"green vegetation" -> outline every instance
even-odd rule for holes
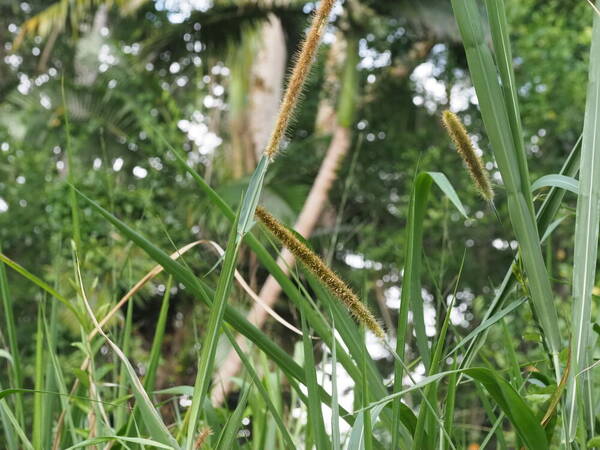
[[[597,254],[600,219],[600,3],[502,0],[398,1],[357,0],[308,2],[183,1],[31,2],[0,5],[0,232],[0,449],[59,449],[91,448],[244,449],[580,449],[600,447]]]

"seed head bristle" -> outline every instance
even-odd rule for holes
[[[367,327],[377,336],[381,338],[385,338],[385,333],[373,315],[344,281],[330,268],[326,265],[322,259],[262,207],[257,207],[256,212],[256,217],[262,222],[275,238],[281,242],[302,264],[316,276],[333,295],[343,302],[347,308],[356,319]]]
[[[447,132],[454,144],[457,151],[465,163],[478,191],[485,200],[492,202],[494,195],[487,171],[484,167],[483,162],[476,152],[465,128],[459,118],[449,110],[445,110],[442,114],[442,122]]]
[[[200,433],[197,438],[195,444],[194,448],[197,449],[201,449],[201,448],[204,444],[209,436],[213,434],[212,429],[209,427],[205,427]]]
[[[317,49],[326,25],[329,15],[336,0],[322,0],[313,17],[311,25],[294,65],[280,108],[276,122],[268,143],[264,152],[269,158],[273,158],[277,153],[279,149],[281,141],[284,136],[291,117],[298,102],[303,86],[311,68],[314,58]]]

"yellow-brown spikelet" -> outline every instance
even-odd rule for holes
[[[194,448],[197,449],[201,449],[205,442],[208,437],[213,434],[212,429],[209,427],[205,427],[200,433],[197,438],[195,444]]]
[[[313,17],[312,23],[295,63],[281,104],[276,122],[268,143],[264,152],[268,157],[273,158],[279,150],[280,144],[282,139],[285,134],[289,121],[298,102],[302,88],[311,68],[314,57],[326,25],[328,17],[336,0],[322,0]]]
[[[381,338],[385,337],[384,331],[367,307],[361,302],[357,296],[337,274],[324,263],[322,259],[302,242],[292,233],[263,208],[259,206],[256,210],[256,217],[264,224],[274,237],[278,239],[295,257],[323,283],[334,296],[341,300],[352,314],[363,324],[368,328],[377,336]]]
[[[459,118],[449,110],[445,110],[442,114],[442,122],[448,134],[452,140],[458,152],[466,164],[469,172],[479,192],[485,200],[492,202],[494,195],[490,182],[488,174],[481,159],[477,154],[469,137],[465,128]]]

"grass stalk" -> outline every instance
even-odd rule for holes
[[[200,356],[190,411],[190,420],[188,426],[185,449],[192,450],[194,445],[196,428],[200,415],[200,409],[204,402],[212,376],[212,371],[218,338],[227,302],[233,283],[236,261],[240,243],[236,238],[237,218],[233,224],[224,257],[222,269],[219,277],[213,302],[210,310],[210,314]]]
[[[0,262],[0,297],[6,330],[9,351],[12,358],[12,362],[10,366],[10,382],[12,387],[19,388],[23,388],[23,377],[21,355],[17,339],[17,331],[14,315],[12,299],[10,293],[4,262]],[[17,395],[14,400],[15,409],[14,414],[19,423],[23,426],[24,421],[22,397]]]
[[[452,5],[463,41],[472,80],[477,94],[482,116],[506,190],[508,207],[511,222],[520,247],[520,252],[529,281],[532,303],[554,367],[556,379],[560,382],[560,368],[558,356],[561,346],[557,314],[550,282],[540,247],[540,240],[533,213],[529,183],[529,177],[523,162],[524,157],[516,147],[502,90],[499,84],[497,70],[492,54],[486,43],[481,19],[475,0],[452,0]]]
[[[600,17],[592,12],[593,20],[592,42],[590,52],[589,78],[585,111],[581,157],[580,188],[577,203],[575,231],[573,279],[573,296],[571,326],[572,345],[571,358],[571,370],[569,375],[565,407],[567,415],[568,440],[573,441],[576,436],[578,417],[578,405],[582,405],[586,416],[585,429],[589,438],[594,437],[595,421],[595,404],[592,393],[592,385],[589,373],[578,377],[579,372],[592,363],[589,345],[589,335],[591,323],[592,290],[594,286],[596,271],[600,214],[600,36]]]

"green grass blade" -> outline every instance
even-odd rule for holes
[[[245,368],[272,415],[285,443],[287,449],[295,449],[296,447],[282,419],[280,414],[272,400],[271,400],[267,391],[263,385],[251,362],[244,351],[238,345],[232,332],[226,327],[224,327],[224,331],[230,342],[240,358]]]
[[[456,192],[454,188],[444,173],[438,172],[426,172],[431,178],[433,182],[437,185],[448,198],[459,212],[466,218],[468,218],[466,211]]]
[[[574,440],[577,426],[577,403],[584,405],[587,412],[585,428],[589,434],[587,438],[594,436],[595,418],[593,413],[595,402],[591,394],[591,382],[588,388],[584,388],[585,380],[589,374],[578,378],[577,374],[591,363],[591,356],[589,350],[589,334],[591,323],[592,290],[594,286],[596,271],[600,214],[600,39],[600,17],[590,11],[594,21],[590,57],[589,78],[584,122],[580,178],[580,191],[577,202],[573,276],[573,296],[571,333],[572,339],[571,368],[568,385],[566,406],[569,439]]]
[[[125,318],[125,325],[122,334],[122,339],[120,347],[125,355],[130,354],[130,349],[132,330],[133,318],[133,301],[129,301],[127,304],[127,308]],[[125,364],[121,364],[119,374],[118,376],[119,382],[117,393],[117,398],[123,398],[128,393],[128,386],[126,370]],[[125,404],[115,410],[115,429],[118,429],[126,423],[129,412],[129,405]],[[132,413],[130,417],[134,417]]]
[[[144,380],[144,387],[149,392],[154,391],[155,387],[156,375],[160,359],[162,345],[164,338],[170,302],[170,292],[172,284],[172,276],[169,276],[166,285],[156,326],[150,353],[149,361]]]
[[[476,384],[476,392],[479,399],[482,405],[489,422],[493,424],[497,423],[501,419],[495,415],[494,409],[486,393],[482,387]],[[504,430],[497,428],[495,432],[497,443],[497,450],[506,450],[507,447],[504,435]],[[516,448],[520,448],[517,445]]]
[[[435,182],[461,213],[466,217],[466,213],[454,189],[444,174],[434,172],[432,173],[421,173],[416,176],[413,185],[413,190],[410,198],[408,220],[406,230],[407,235],[404,265],[403,286],[397,326],[396,353],[400,358],[404,358],[404,350],[406,343],[408,324],[408,313],[411,308],[416,336],[417,347],[428,374],[430,367],[430,352],[427,337],[425,331],[421,290],[421,265],[422,253],[423,225],[431,184]],[[394,391],[398,392],[402,388],[403,368],[399,361],[396,360],[394,374]],[[393,403],[393,423],[398,423],[401,405],[400,398]],[[392,429],[392,447],[397,448],[399,435],[397,427]]]
[[[33,422],[32,435],[32,444],[36,449],[41,448],[44,442],[43,418],[44,412],[44,397],[41,392],[44,388],[44,371],[45,367],[44,360],[44,336],[42,310],[41,305],[38,305],[37,320],[37,327],[35,339],[35,354],[34,377],[34,388],[36,392],[34,395]]]
[[[541,251],[538,231],[532,211],[530,188],[527,173],[522,173],[521,155],[514,144],[507,110],[501,90],[491,51],[487,46],[478,9],[475,0],[452,0],[452,4],[467,56],[471,76],[477,95],[482,116],[506,189],[509,213],[514,232],[519,244],[526,272],[528,276],[532,302],[554,365],[556,378],[560,380],[560,369],[558,359],[561,343],[558,325],[558,319],[549,278]]]
[[[122,444],[126,442],[138,444],[142,447],[139,448],[145,448],[144,446],[151,448],[171,449],[172,447],[150,439],[134,437],[120,436],[99,436],[94,438],[88,439],[70,447],[67,450],[82,448],[94,448],[97,444],[101,444],[114,442],[118,442]]]
[[[312,341],[310,337],[310,331],[306,323],[306,318],[302,315],[303,346],[305,374],[308,394],[308,421],[310,425],[317,450],[326,450],[332,448],[325,431],[321,404],[320,399],[315,367],[316,367],[313,352]]]
[[[237,219],[232,226],[224,256],[223,266],[218,281],[203,342],[193,394],[186,443],[186,449],[191,450],[194,445],[194,434],[199,417],[200,409],[204,402],[212,376],[212,371],[218,338],[228,298],[232,287],[238,251],[241,243],[236,236],[239,231]]]
[[[423,405],[420,409],[417,423],[417,427],[414,436],[413,449],[417,450],[421,448],[434,448],[435,444],[436,418],[428,408],[424,408]],[[462,273],[462,269],[464,264],[464,256],[463,256],[456,284],[451,302],[444,317],[444,320],[437,339],[429,371],[429,375],[433,375],[439,371],[442,365],[443,355],[448,329],[450,322],[450,314],[454,305],[454,301]],[[429,400],[430,404],[437,408],[437,383],[435,382],[428,385],[425,390],[425,397]],[[426,427],[427,424],[432,426]],[[425,434],[427,430],[428,436]]]
[[[365,413],[363,416],[364,423],[363,432],[364,450],[373,450],[373,431],[371,414]],[[368,380],[367,361],[369,358],[368,353],[368,349],[365,338],[365,328],[361,326],[361,331],[363,346],[361,354],[361,370],[363,379]],[[363,383],[361,399],[361,403],[364,407],[369,404],[369,383]]]
[[[448,434],[452,437],[454,422],[454,415],[457,386],[457,374],[455,371],[458,366],[456,358],[455,357],[452,367],[453,373],[450,374],[448,378],[448,385],[445,399],[444,412],[444,426]],[[444,440],[442,449],[446,450],[450,448],[450,443]]]
[[[171,293],[171,286],[173,281],[173,277],[169,276],[163,297],[155,328],[154,337],[152,340],[152,346],[150,350],[150,357],[148,363],[148,367],[144,376],[144,389],[148,392],[154,391],[156,379],[156,373],[160,359],[161,349],[165,333],[165,329],[167,325],[167,318],[169,310],[169,300]],[[138,418],[139,410],[136,406],[129,417],[129,421],[127,425],[127,431],[131,430],[134,422]]]
[[[4,398],[0,398],[0,408],[2,411],[3,416],[5,416],[12,426],[16,434],[22,442],[23,446],[26,450],[34,450],[34,447],[31,442],[28,438],[23,429],[18,422],[17,419],[9,407],[8,404]]]
[[[42,280],[28,271],[20,265],[1,253],[0,254],[0,261],[18,273],[32,282],[67,307],[75,316],[80,323],[82,319],[80,314],[74,306],[65,297],[60,294],[53,288]]]
[[[69,201],[71,213],[72,236],[77,248],[81,250],[81,236],[79,210],[77,202],[77,198],[74,186],[74,164],[73,151],[71,137],[69,113],[67,105],[64,84],[64,75],[61,79],[61,88],[62,104],[64,112],[65,124],[65,130],[67,157],[67,181],[69,184]]]
[[[389,393],[383,383],[383,379],[371,357],[367,354],[367,368],[369,375],[367,379],[363,378],[360,370],[349,355],[362,355],[363,342],[360,337],[360,331],[357,323],[350,316],[346,308],[325,289],[308,270],[304,270],[304,274],[319,300],[325,303],[328,308],[332,311],[335,322],[335,330],[331,326],[327,334],[322,333],[315,326],[315,330],[321,336],[324,342],[330,349],[335,345],[337,359],[354,381],[356,390],[360,391],[364,382],[370,383],[370,391],[373,399],[381,398]],[[401,404],[399,420],[402,425],[413,433],[416,422],[416,418],[413,412],[406,405]],[[399,424],[392,421],[392,416],[387,409],[382,412],[382,420],[389,429]],[[348,351],[337,341],[330,338],[334,331],[338,332],[344,344],[348,346]],[[303,310],[309,323],[320,323],[310,319],[315,312],[309,309]]]
[[[226,425],[223,429],[216,446],[216,450],[227,450],[232,449],[239,429],[242,423],[243,416],[245,411],[248,399],[248,396],[251,390],[251,385],[249,386],[245,386],[242,390],[242,394],[239,399],[236,407],[233,413],[228,417]]]
[[[449,357],[469,342],[488,330],[487,329],[499,321],[507,315],[522,305],[528,299],[524,298],[516,300],[503,309],[492,315],[483,321],[457,344],[448,354]]]
[[[331,338],[334,345],[331,346],[331,360],[332,370],[331,374],[332,390],[332,403],[331,401],[332,419],[331,423],[332,431],[332,450],[341,450],[341,437],[340,432],[339,409],[338,393],[337,374],[337,345],[335,345],[336,340],[335,333],[336,328],[335,325],[335,318],[332,312],[331,317]]]
[[[242,207],[238,224],[236,239],[239,242],[252,227],[254,223],[254,214],[259,201],[266,173],[270,162],[269,157],[265,154],[263,154],[251,178],[242,203]]]
[[[519,171],[522,185],[527,186],[529,182],[526,154],[523,143],[523,136],[514,71],[512,64],[513,59],[509,37],[509,33],[504,0],[486,0],[494,50],[502,84],[502,91],[507,112],[515,151],[519,166]],[[523,193],[530,208],[532,217],[534,214],[531,193],[524,191]]]
[[[7,415],[4,410],[0,405],[0,423],[2,427],[4,434],[4,439],[5,445],[7,450],[18,450],[18,445],[16,439],[16,437],[11,430],[11,425]]]
[[[555,187],[569,191],[577,195],[579,194],[579,181],[574,178],[558,174],[551,174],[543,176],[535,181],[531,186],[531,190],[535,191],[544,187]]]
[[[4,263],[0,262],[0,299],[2,303],[2,309],[4,317],[4,322],[8,343],[8,347],[12,358],[12,362],[10,368],[10,375],[9,379],[12,387],[19,388],[23,388],[23,376],[21,358],[17,337],[15,320],[14,319],[13,305],[11,297]],[[21,396],[17,396],[14,401],[15,409],[15,417],[23,427],[23,408]]]
[[[65,415],[64,421],[67,425],[66,429],[68,430],[72,442],[76,442],[76,432],[71,412],[71,407],[72,403],[69,400],[69,395],[64,378],[63,372],[55,347],[56,343],[47,339],[47,351],[49,362],[49,367],[52,372],[54,382],[59,394],[58,396],[61,408]],[[54,333],[49,325],[47,320],[44,321],[44,329],[46,336],[53,336]],[[51,318],[54,317],[56,303],[53,303]]]

